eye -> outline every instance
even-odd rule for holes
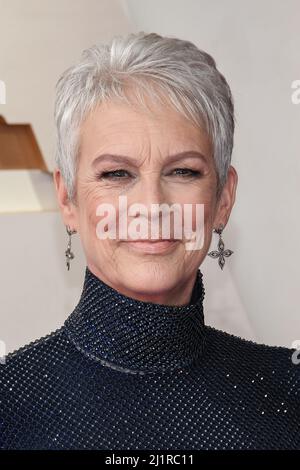
[[[126,178],[126,174],[129,175],[130,175],[126,170],[122,169],[118,169],[116,170],[108,171],[104,171],[97,174],[97,178],[100,179],[116,179],[114,180],[120,179],[124,179],[124,173]]]
[[[172,171],[174,172],[178,172],[177,175],[185,177],[191,177],[189,176],[196,177],[202,174],[201,173],[200,171],[199,171],[186,168],[177,168]]]
[[[121,169],[115,169],[117,170],[105,171],[101,172],[97,174],[97,179],[118,180],[123,179],[129,177],[131,177],[131,175],[127,170]],[[176,176],[187,177],[198,177],[202,173],[199,171],[186,168],[175,168],[171,173],[175,173]]]

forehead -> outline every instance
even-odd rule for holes
[[[99,151],[132,152],[137,154],[153,152],[157,150],[161,153],[172,153],[190,150],[200,151],[208,156],[211,152],[211,145],[210,140],[203,128],[197,126],[170,105],[163,105],[152,102],[149,109],[117,100],[107,100],[100,104],[89,114],[81,125],[80,134],[80,146],[81,154],[93,159]]]

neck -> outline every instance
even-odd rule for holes
[[[113,285],[111,281],[106,277],[105,273],[99,271],[93,264],[89,264],[87,267],[92,274],[103,282],[108,286],[125,296],[144,302],[156,303],[161,305],[178,306],[183,306],[189,304],[192,296],[192,293],[196,280],[197,273],[192,275],[189,279],[177,284],[171,289],[159,292],[152,292],[146,289],[143,291],[138,291],[132,290],[121,284]]]
[[[189,367],[201,358],[204,342],[205,329],[203,311],[204,288],[202,282],[202,274],[198,269],[190,303],[180,306],[158,304],[150,302],[146,302],[126,296],[110,286],[96,276],[86,266],[86,273],[81,297],[77,305],[64,324],[69,338],[81,352],[91,359],[99,362],[103,365],[123,372],[141,374],[155,372],[172,371]]]

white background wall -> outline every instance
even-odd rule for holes
[[[69,66],[80,57],[82,50],[97,42],[109,40],[114,34],[122,34],[129,31],[128,22],[117,0],[0,0],[0,79],[6,83],[7,102],[5,108],[5,117],[8,122],[31,122],[50,170],[53,168],[53,143],[54,139],[53,106],[55,92],[54,88],[60,74]],[[4,107],[0,106],[0,114]]]
[[[48,166],[53,170],[53,104],[55,83],[62,71],[80,57],[81,51],[92,44],[110,39],[113,35],[140,30],[175,36],[193,41],[197,46],[211,53],[230,84],[235,99],[237,123],[233,163],[239,173],[239,184],[236,203],[229,223],[224,232],[225,245],[235,251],[221,272],[216,261],[208,257],[202,266],[205,277],[206,295],[205,300],[206,322],[235,334],[269,344],[291,346],[292,341],[300,338],[299,284],[300,278],[300,265],[298,260],[300,223],[299,218],[300,147],[299,142],[300,106],[291,102],[291,82],[300,78],[300,3],[296,0],[277,2],[271,0],[242,2],[237,0],[150,0],[129,0],[120,2],[112,0],[0,0],[0,79],[7,83],[7,104],[0,106],[0,112],[10,122],[28,122],[32,124]],[[64,259],[67,237],[58,212],[0,215],[0,281],[1,289],[0,336],[10,351],[58,327],[76,304],[81,291],[85,262],[78,239],[74,238],[75,257],[70,273],[65,270]],[[214,236],[213,246],[218,242]]]

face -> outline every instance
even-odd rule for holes
[[[237,178],[235,170],[231,166],[227,182],[220,197],[217,199],[217,176],[213,159],[211,142],[205,132],[194,125],[170,106],[152,105],[151,112],[116,101],[108,101],[100,105],[86,118],[81,127],[79,161],[76,182],[76,204],[68,201],[65,185],[58,169],[54,173],[55,184],[65,225],[69,225],[79,234],[89,269],[106,283],[129,297],[162,304],[181,305],[188,303],[194,283],[196,271],[201,264],[210,246],[213,228],[226,223],[234,201]],[[164,204],[170,206],[176,202],[182,209],[185,204],[192,204],[192,228],[196,228],[196,204],[204,204],[204,232],[203,244],[200,249],[186,250],[187,239],[184,235],[175,242],[155,242],[149,231],[146,237],[149,241],[133,242],[129,226],[137,221],[137,217],[150,227],[152,204]],[[99,206],[107,202],[115,210],[116,236],[112,238],[99,238],[99,223],[109,213],[99,215]],[[126,196],[127,210],[133,203],[140,203],[149,213],[137,212],[127,216],[127,240],[118,232],[120,211],[120,196]],[[174,219],[171,215],[170,236],[164,237],[161,232],[154,238],[174,238]],[[105,225],[106,229],[113,226]]]

